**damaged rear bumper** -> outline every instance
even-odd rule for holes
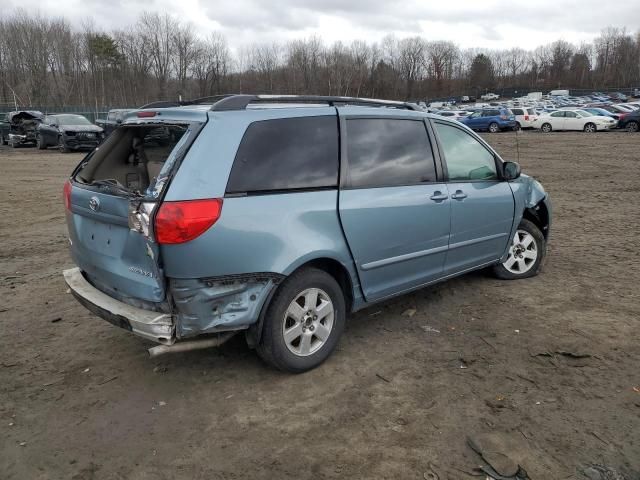
[[[169,279],[169,289],[175,307],[172,313],[154,311],[119,300],[93,285],[85,276],[79,267],[63,271],[65,280],[75,298],[86,308],[96,315],[109,322],[147,339],[166,345],[171,345],[178,340],[208,334],[244,330],[257,322],[268,298],[284,276],[272,273],[262,273],[217,277],[206,279]]]
[[[63,271],[65,280],[75,298],[86,308],[106,321],[152,341],[167,345],[173,344],[175,340],[175,326],[173,316],[168,313],[161,313],[143,309],[122,302],[109,296],[96,288],[87,281],[79,268],[74,268]]]

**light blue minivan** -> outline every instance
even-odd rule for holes
[[[73,295],[90,311],[110,322],[160,344],[149,351],[153,354],[215,346],[239,331],[268,363],[285,371],[300,372],[316,367],[330,355],[343,331],[347,313],[390,298],[477,269],[491,267],[499,278],[514,279],[536,276],[545,255],[551,220],[551,204],[541,184],[520,172],[518,164],[502,160],[492,148],[465,125],[426,113],[408,103],[341,97],[229,95],[172,105],[164,102],[131,112],[111,135],[78,165],[63,188],[71,255],[77,267],[63,273]]]

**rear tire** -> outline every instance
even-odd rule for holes
[[[494,122],[492,122],[489,126],[489,132],[492,133],[496,133],[500,131],[500,128],[498,124]]]
[[[586,123],[583,130],[586,133],[595,133],[597,132],[597,128],[595,124],[593,123]]]
[[[278,369],[293,373],[300,373],[313,369],[326,360],[335,348],[344,329],[346,314],[344,295],[340,286],[334,278],[324,271],[313,268],[305,268],[288,277],[279,287],[269,305],[265,316],[261,340],[257,347],[257,352],[264,361]]]
[[[632,132],[634,133],[639,131],[640,129],[640,125],[635,121],[631,121],[626,125],[625,130],[628,132]]]
[[[514,131],[518,131],[522,129],[521,124],[518,122],[516,122],[516,124],[513,128]]]
[[[493,271],[496,277],[507,280],[521,279],[536,276],[539,272],[546,253],[546,241],[542,233],[538,227],[529,220],[522,219],[512,240],[509,249],[509,254],[506,261],[493,267]]]
[[[544,123],[541,127],[541,131],[545,133],[550,133],[553,129],[550,123]]]

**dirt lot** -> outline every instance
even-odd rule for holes
[[[483,273],[472,274],[352,315],[338,350],[326,364],[312,372],[294,377],[266,368],[238,336],[220,349],[149,359],[145,350],[150,344],[89,314],[66,291],[60,270],[71,265],[67,250],[61,193],[63,180],[82,155],[0,147],[0,296],[0,479],[147,479],[318,478],[467,479],[481,460],[467,445],[467,438],[488,433],[537,480],[583,478],[582,469],[591,464],[609,465],[631,480],[640,478],[640,429],[639,252],[640,135],[613,132],[593,135],[521,133],[520,160],[524,170],[541,180],[553,198],[555,214],[546,267],[536,279],[503,283]],[[515,133],[488,136],[489,141],[507,158],[516,159]]]

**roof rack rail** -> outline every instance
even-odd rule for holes
[[[325,103],[331,106],[348,105],[352,105],[393,108],[411,110],[421,110],[416,104],[405,102],[352,97],[328,96],[300,95],[259,95],[237,94],[235,95],[227,95],[215,102],[210,109],[213,111],[226,111],[245,110],[249,104],[264,103]]]
[[[157,101],[146,104],[137,108],[141,109],[156,108],[167,108],[184,106],[195,105],[199,105],[214,104],[219,101],[225,98],[231,96],[227,94],[218,95],[202,97],[190,100],[182,101],[183,100],[167,101]]]

